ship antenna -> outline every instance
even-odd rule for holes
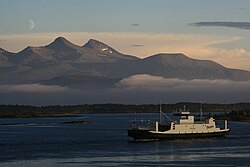
[[[162,113],[161,100],[160,103],[160,123],[162,123]]]
[[[200,121],[201,121],[203,116],[202,113],[202,100],[200,103]]]

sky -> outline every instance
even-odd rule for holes
[[[52,42],[57,36],[63,36],[72,42],[78,45],[82,45],[92,38],[99,40],[113,47],[123,53],[134,55],[143,58],[159,53],[183,53],[192,58],[213,60],[227,67],[248,70],[250,71],[250,1],[248,0],[151,0],[65,0],[0,0],[0,47],[12,52],[18,52],[28,46],[42,46]]]

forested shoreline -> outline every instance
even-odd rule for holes
[[[87,104],[83,105],[68,105],[64,106],[60,105],[42,106],[20,105],[0,105],[0,118],[20,118],[43,117],[64,116],[70,116],[78,114],[102,114],[137,113],[152,113],[159,112],[159,104],[143,104],[139,105],[125,104]],[[242,111],[249,113],[250,111],[250,103],[221,104],[211,104],[205,103],[201,105],[200,103],[196,103],[182,102],[183,103],[169,104],[162,104],[161,106],[163,112],[172,112],[181,109],[185,108],[188,110],[196,112],[200,111],[201,107],[204,112],[237,112],[242,113]]]

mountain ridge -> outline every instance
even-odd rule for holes
[[[81,46],[75,45],[63,37],[57,37],[54,41],[47,45],[43,46],[33,47],[29,46],[17,53],[12,53],[0,48],[0,75],[1,79],[0,83],[10,84],[21,83],[33,83],[46,81],[48,84],[51,79],[55,84],[58,77],[62,83],[64,78],[65,80],[77,82],[77,78],[81,76],[85,77],[87,76],[95,82],[95,79],[98,78],[98,83],[101,79],[97,77],[115,78],[120,79],[135,75],[146,74],[156,76],[161,76],[167,78],[196,79],[225,79],[239,81],[245,81],[250,80],[250,71],[227,68],[216,62],[209,60],[200,60],[191,58],[181,53],[160,53],[141,59],[137,57],[120,53],[108,45],[95,39],[91,39]],[[75,75],[78,77],[71,77]]]

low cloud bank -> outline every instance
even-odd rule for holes
[[[9,92],[14,92],[31,93],[52,93],[63,92],[69,90],[67,87],[63,87],[55,85],[50,85],[32,84],[22,84],[20,85],[0,85],[0,92],[6,93]]]
[[[18,85],[0,85],[0,100],[1,104],[19,104],[42,105],[54,105],[59,104],[63,105],[78,104],[111,103],[134,104],[146,104],[159,103],[160,99],[164,103],[173,103],[185,101],[188,102],[199,102],[201,101],[209,103],[227,103],[250,102],[250,81],[239,82],[228,80],[210,80],[200,79],[188,80],[176,78],[165,78],[157,76],[145,75],[135,75],[130,77],[122,79],[119,83],[117,83],[115,88],[99,89],[92,89],[86,88],[76,89],[53,85],[30,84]]]
[[[202,91],[200,90],[207,91],[211,90],[224,91],[228,91],[230,92],[240,90],[249,90],[250,88],[250,81],[244,81],[238,82],[240,81],[224,80],[220,79],[214,80],[202,79],[198,79],[188,80],[176,78],[165,78],[157,76],[153,76],[144,74],[142,75],[136,75],[126,78],[122,80],[118,83],[118,87],[125,89],[138,89],[157,90],[161,90],[159,91],[166,90],[187,91]]]

